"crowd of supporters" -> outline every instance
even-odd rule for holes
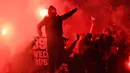
[[[103,30],[105,31],[98,36],[96,38],[95,35],[90,33],[87,33],[80,41],[79,38],[81,38],[80,35],[77,35],[77,38],[67,50],[64,50],[67,52],[63,54],[67,55],[64,58],[64,64],[59,68],[58,73],[65,73],[63,72],[72,73],[129,73],[129,70],[125,67],[128,67],[129,59],[129,41],[126,36],[120,39],[118,39],[118,35],[117,37],[116,32],[119,30],[112,30],[108,28]],[[78,46],[78,52],[80,53],[74,54],[72,57],[74,46],[75,46],[77,41],[79,41]],[[64,38],[65,43],[70,39]]]

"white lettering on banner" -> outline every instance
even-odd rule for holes
[[[37,58],[48,58],[47,53],[46,51],[34,51],[34,57]]]
[[[39,66],[47,66],[48,64],[48,57],[47,48],[46,45],[47,45],[46,41],[47,43],[46,38],[42,37],[37,37],[33,40],[35,41],[35,45],[33,46],[34,54],[33,52],[34,56],[35,59],[34,60],[36,65]]]
[[[47,66],[48,64],[47,59],[35,59],[35,64],[39,66]]]

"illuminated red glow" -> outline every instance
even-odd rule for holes
[[[14,33],[14,27],[12,23],[5,23],[1,26],[3,27],[0,29],[1,31],[1,35],[5,37],[5,38],[9,37],[12,37]],[[9,38],[9,39],[10,39],[11,38]]]
[[[48,16],[48,10],[44,8],[38,8],[37,11],[37,13],[36,13],[39,19],[40,18],[42,19],[46,16]]]
[[[130,70],[130,62],[127,62],[126,65],[126,69],[129,70]]]
[[[130,56],[129,55],[129,60],[127,62],[126,60],[126,65],[125,66],[127,70],[130,70]]]
[[[40,16],[43,17],[47,16],[48,14],[48,10],[46,9],[41,9],[40,12]]]
[[[2,29],[1,33],[2,35],[6,35],[7,31],[7,29]]]
[[[130,63],[128,63],[128,67],[130,68]]]
[[[129,55],[128,67],[130,70],[130,57]]]

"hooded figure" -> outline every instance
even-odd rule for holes
[[[54,73],[55,72],[55,68],[59,68],[63,61],[62,62],[63,55],[64,51],[63,53],[64,47],[64,42],[62,36],[63,36],[62,23],[62,22],[74,14],[77,10],[77,8],[76,8],[69,12],[61,16],[57,15],[57,12],[55,7],[54,6],[50,6],[48,10],[48,15],[50,16],[45,17],[38,25],[37,27],[39,35],[40,36],[42,36],[42,33],[41,29],[45,24],[45,28],[47,37],[47,44],[49,59],[49,65],[50,73]]]

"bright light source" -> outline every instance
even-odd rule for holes
[[[130,69],[130,55],[129,58],[128,66]]]
[[[40,9],[40,15],[42,18],[48,15],[48,10],[46,9]]]
[[[129,68],[130,67],[130,63],[128,63]]]
[[[0,35],[5,36],[3,38],[7,39],[7,38],[11,39],[9,38],[12,37],[14,33],[14,25],[12,23],[8,22],[4,23],[1,27],[0,31]]]
[[[129,60],[128,60],[124,63],[126,63],[126,69],[130,71],[130,57],[129,55]]]
[[[126,65],[127,70],[130,70],[130,62],[126,62],[128,63],[126,64],[127,66]]]
[[[36,10],[36,16],[39,17],[37,18],[41,20],[42,19],[46,16],[48,16],[48,9],[47,9],[43,7],[38,7]]]
[[[7,29],[2,29],[1,33],[2,35],[6,35],[7,33]]]

